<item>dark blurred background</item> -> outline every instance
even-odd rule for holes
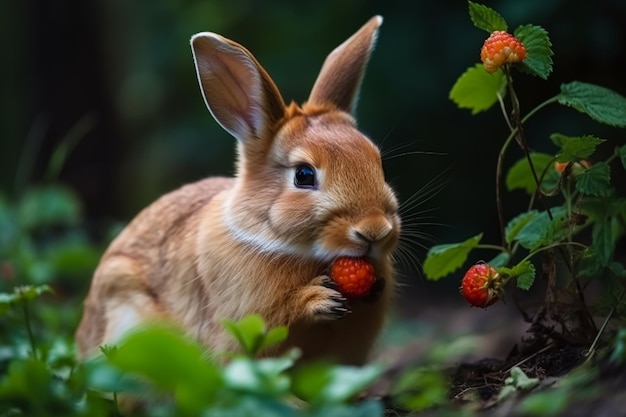
[[[1,0],[0,5],[0,45],[2,49],[0,71],[0,190],[8,196],[17,196],[26,185],[41,182],[53,151],[64,141],[81,138],[60,172],[60,180],[78,192],[85,205],[86,217],[93,229],[112,221],[125,222],[162,193],[205,176],[232,173],[234,141],[212,119],[200,96],[188,41],[193,33],[212,30],[245,45],[271,74],[287,100],[304,101],[326,55],[375,13],[386,18],[363,85],[358,111],[359,126],[387,152],[386,173],[404,201],[420,189],[441,189],[413,210],[432,210],[433,221],[447,226],[423,226],[434,237],[424,245],[460,241],[485,230],[485,241],[498,242],[493,180],[497,155],[508,131],[498,107],[476,116],[458,108],[447,98],[450,88],[463,70],[479,61],[479,51],[487,34],[473,27],[467,12],[467,2],[322,0],[313,2],[238,0],[74,0]],[[528,22],[546,27],[553,43],[555,69],[548,82],[525,75],[517,76],[516,85],[524,112],[557,93],[561,83],[577,80],[604,85],[626,96],[626,0],[506,0],[485,2],[505,16],[511,29]],[[555,132],[572,135],[593,133],[610,141],[604,148],[607,153],[626,140],[626,131],[601,125],[573,110],[554,105],[531,120],[527,128],[532,148],[554,152],[548,134]],[[507,219],[519,212],[524,194],[506,194]],[[406,272],[422,289],[428,285],[410,265]],[[521,157],[519,149],[510,148],[509,163]],[[412,250],[419,259],[426,253],[417,245]]]

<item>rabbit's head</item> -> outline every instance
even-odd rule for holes
[[[220,125],[237,139],[239,156],[236,185],[227,197],[222,208],[223,217],[229,230],[238,241],[255,245],[258,250],[329,261],[339,256],[367,256],[374,259],[386,259],[397,243],[400,225],[397,201],[392,189],[385,182],[380,153],[377,147],[357,129],[353,115],[360,85],[382,18],[376,16],[328,56],[314,85],[308,101],[302,106],[285,104],[275,84],[253,56],[242,46],[213,33],[199,33],[191,41],[199,81],[207,106]]]

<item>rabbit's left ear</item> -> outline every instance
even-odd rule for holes
[[[204,32],[195,35],[190,39],[198,78],[206,104],[217,122],[240,142],[245,143],[254,138],[264,137],[268,130],[284,115],[285,107],[284,102],[278,89],[270,77],[248,50],[237,43],[211,32]]]
[[[383,20],[382,16],[374,16],[352,36],[330,53],[326,59],[310,94],[308,102],[312,104],[321,104],[330,103],[351,114],[355,111],[358,94],[369,58],[374,46],[379,28]]]

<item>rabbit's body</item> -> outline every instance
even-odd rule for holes
[[[272,80],[244,48],[215,34],[203,33],[191,38],[200,82],[206,102],[217,121],[238,139],[239,160],[237,178],[211,178],[186,186],[164,196],[140,213],[110,245],[96,270],[76,340],[81,357],[94,353],[99,345],[115,342],[123,333],[146,321],[174,322],[213,351],[236,350],[236,342],[221,328],[222,319],[238,319],[253,312],[261,315],[270,326],[289,325],[289,339],[274,350],[274,354],[297,345],[306,358],[329,357],[351,364],[363,363],[383,323],[393,289],[391,254],[397,240],[400,227],[395,196],[385,181],[378,148],[357,130],[350,113],[381,18],[374,18],[328,57],[307,104],[285,106]],[[339,256],[367,256],[374,265],[379,278],[380,295],[374,300],[347,300],[335,290],[326,274],[332,261]]]

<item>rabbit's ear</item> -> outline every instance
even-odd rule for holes
[[[191,43],[197,75],[206,105],[218,123],[239,141],[244,142],[249,138],[262,136],[284,115],[285,104],[275,84],[249,51],[240,45],[221,36],[210,32],[195,34],[191,39]]]
[[[331,103],[349,113],[354,113],[359,90],[371,52],[374,46],[378,30],[383,20],[381,16],[374,16],[353,35],[329,54],[325,61],[312,90],[308,102],[314,104]]]

